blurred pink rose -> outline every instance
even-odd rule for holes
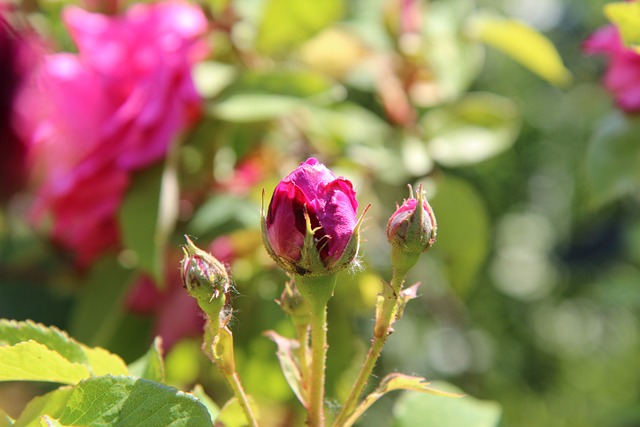
[[[20,136],[16,124],[15,105],[31,69],[36,64],[39,47],[34,35],[21,29],[16,28],[9,23],[11,12],[8,6],[0,4],[0,65],[0,119],[0,181],[0,200],[6,200],[25,185],[27,174],[27,159],[28,149],[26,141]]]
[[[78,264],[87,265],[104,251],[117,245],[119,238],[115,215],[134,171],[144,168],[164,158],[172,141],[180,131],[197,118],[201,102],[191,79],[191,65],[207,53],[201,37],[207,30],[207,21],[199,8],[179,1],[162,3],[133,5],[124,15],[109,16],[87,12],[76,7],[67,8],[63,14],[63,20],[78,48],[78,54],[61,53],[48,56],[32,89],[23,99],[24,124],[34,150],[34,168],[42,184],[37,196],[35,211],[37,216],[50,211],[54,220],[54,240],[79,254]]]
[[[615,26],[606,26],[593,33],[583,44],[584,51],[589,54],[603,54],[609,57],[609,65],[604,77],[604,85],[613,95],[618,106],[625,111],[633,113],[640,112],[640,54],[624,45],[618,30]]]

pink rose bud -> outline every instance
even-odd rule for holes
[[[417,199],[416,199],[410,186],[410,198],[404,201],[402,205],[396,209],[395,213],[390,217],[387,227],[387,237],[392,246],[407,254],[419,254],[427,250],[435,243],[437,230],[437,225],[434,213],[423,192],[422,186],[418,186]]]
[[[183,247],[184,257],[181,263],[181,273],[183,286],[192,297],[196,299],[200,307],[210,318],[214,319],[218,318],[226,300],[226,295],[229,291],[231,286],[229,277],[226,269],[224,265],[210,254],[198,248],[186,235],[187,244]]]
[[[263,241],[270,256],[285,270],[295,275],[304,276],[320,276],[332,274],[350,265],[357,253],[359,245],[359,228],[362,218],[358,221],[356,214],[358,206],[352,184],[347,179],[335,176],[332,172],[316,159],[310,157],[276,186],[266,216],[262,218]]]

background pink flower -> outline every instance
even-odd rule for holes
[[[615,26],[607,26],[598,30],[589,37],[583,45],[583,49],[590,54],[603,54],[609,57],[609,65],[604,77],[604,85],[613,95],[618,106],[625,111],[634,113],[640,111],[640,54],[624,45],[618,30]]]
[[[119,237],[115,216],[133,172],[162,159],[176,135],[197,117],[201,102],[191,79],[191,65],[206,54],[206,47],[200,37],[207,31],[207,21],[199,8],[178,1],[152,4],[137,4],[121,16],[109,16],[87,12],[75,7],[67,8],[63,14],[63,20],[78,48],[78,54],[61,53],[48,56],[31,92],[26,95],[23,103],[27,119],[24,124],[33,145],[36,173],[42,182],[36,201],[35,211],[37,216],[50,211],[54,220],[53,239],[79,254],[78,263],[85,266],[105,250],[117,244]]]
[[[34,66],[37,60],[37,42],[32,35],[13,27],[8,21],[10,12],[7,5],[0,5],[0,65],[0,118],[0,179],[0,200],[7,199],[22,187],[26,180],[27,172],[27,144],[19,134],[16,124],[15,105],[30,69]]]

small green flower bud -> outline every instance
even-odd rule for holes
[[[421,184],[417,192],[417,200],[414,196],[410,186],[410,198],[404,201],[402,205],[398,207],[389,220],[387,227],[387,238],[394,248],[408,255],[418,255],[427,250],[435,243],[437,230],[437,225],[434,213],[425,196]]]
[[[217,320],[224,305],[226,299],[226,295],[230,288],[230,280],[226,269],[223,264],[210,254],[198,248],[186,235],[187,244],[183,247],[184,257],[181,264],[183,286],[191,296],[195,298],[203,311],[212,319]]]
[[[290,281],[285,284],[285,288],[279,300],[276,301],[282,308],[285,313],[291,316],[292,319],[295,324],[309,324],[310,320],[310,314],[311,312],[309,304],[302,296],[293,282]]]

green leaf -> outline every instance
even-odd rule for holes
[[[226,402],[221,411],[218,421],[222,423],[225,427],[245,427],[247,424],[247,418],[242,408],[237,399],[234,397]],[[253,413],[257,415],[257,408],[253,399],[249,395],[249,404],[251,405]]]
[[[43,415],[40,420],[40,426],[45,427],[75,427],[61,424],[58,420],[52,418],[48,415]]]
[[[342,0],[324,0],[320,1],[310,0],[267,0],[262,13],[262,18],[259,24],[256,45],[257,50],[265,54],[273,54],[292,47],[309,38],[330,24],[341,18],[344,12],[344,5]]]
[[[228,195],[214,195],[203,203],[194,214],[192,219],[188,225],[188,233],[198,236],[202,236],[211,234],[219,228],[227,223],[236,222],[243,226],[248,227],[258,223],[259,217],[255,204],[245,198],[241,198]]]
[[[468,32],[470,36],[501,51],[542,78],[555,85],[566,85],[571,81],[572,77],[570,72],[566,69],[560,56],[555,47],[545,36],[523,22],[489,14],[483,13],[475,15],[468,23]]]
[[[488,215],[483,199],[472,186],[464,180],[450,174],[437,184],[437,193],[430,201],[438,222],[438,240],[432,250],[443,258],[447,272],[447,277],[450,281],[453,288],[461,295],[465,295],[474,284],[479,271],[485,261],[490,245],[490,223]]]
[[[100,376],[109,374],[118,375],[125,375],[129,374],[128,369],[122,358],[102,348],[98,347],[92,348],[82,345],[83,350],[87,356],[89,366],[93,376]]]
[[[73,386],[65,386],[40,396],[36,397],[29,402],[18,419],[17,419],[13,427],[40,427],[40,420],[43,415],[49,415],[50,417],[57,418],[61,415],[73,390]]]
[[[165,375],[164,364],[162,356],[162,343],[160,337],[156,337],[152,345],[146,354],[129,366],[129,370],[131,375],[162,383],[165,379]]]
[[[254,122],[272,120],[292,112],[302,103],[302,99],[286,96],[267,94],[238,94],[226,100],[216,104],[210,110],[213,115],[218,118],[226,121],[235,122]]]
[[[58,353],[62,357],[73,363],[87,364],[88,359],[81,345],[75,341],[65,332],[60,330],[53,326],[49,327],[34,322],[30,320],[23,321],[19,321],[4,319],[0,319],[0,345],[14,345],[31,340],[39,343],[51,350]]]
[[[45,345],[32,341],[28,341],[9,346],[0,346],[0,381],[42,381],[69,384],[74,384],[81,380],[90,376],[88,368],[83,364],[72,362],[65,358],[55,351],[51,350]]]
[[[84,287],[72,312],[69,330],[72,335],[81,342],[91,345],[101,345],[105,346],[109,343],[124,315],[122,300],[133,278],[133,270],[125,268],[114,258],[104,257],[95,264],[91,269],[85,280]]]
[[[394,373],[386,376],[382,381],[374,393],[377,393],[381,395],[396,390],[410,390],[445,397],[456,398],[461,397],[465,394],[442,390],[432,387],[430,382],[423,378],[399,373]]]
[[[480,162],[498,154],[512,146],[516,139],[520,128],[520,114],[517,105],[509,99],[494,94],[477,92],[469,94],[454,104],[431,110],[423,116],[422,123],[429,153],[434,160],[443,165],[451,167],[462,166]]]
[[[221,411],[219,407],[205,392],[201,385],[197,384],[194,388],[191,393],[206,407],[209,412],[212,421],[215,423],[219,416]]]
[[[67,402],[67,406],[59,417],[59,421],[64,424],[98,427],[117,425],[125,425],[129,427],[155,426],[182,427],[192,426],[196,427],[213,426],[208,411],[195,397],[171,387],[147,380],[121,376],[92,377],[81,382],[74,388]]]
[[[617,26],[625,45],[638,48],[640,44],[640,3],[636,2],[614,2],[604,5],[604,14],[610,21]]]
[[[64,332],[54,327],[47,327],[29,320],[20,322],[0,318],[0,344],[5,344],[5,347],[0,347],[0,363],[11,363],[12,358],[32,356],[24,354],[26,347],[16,347],[22,344],[27,344],[35,349],[41,357],[46,357],[49,361],[72,367],[73,372],[83,372],[81,377],[70,377],[78,380],[57,381],[43,370],[42,363],[38,363],[33,366],[29,364],[24,365],[26,372],[14,370],[13,374],[6,372],[0,373],[0,378],[8,379],[1,375],[26,375],[22,380],[35,380],[73,383],[89,375],[120,374],[128,374],[127,368],[121,358],[101,348],[89,348],[71,338]],[[88,375],[83,371],[87,369]]]
[[[281,369],[287,382],[302,405],[306,407],[306,401],[301,382],[302,377],[298,360],[296,355],[299,345],[297,340],[284,337],[271,330],[262,333],[276,343],[277,347],[276,355],[280,363]]]
[[[178,187],[174,155],[170,154],[165,163],[161,162],[135,175],[133,182],[128,190],[118,213],[124,247],[131,251],[140,268],[150,274],[161,287],[164,283],[164,255],[168,236],[174,225],[177,217],[178,195]]]
[[[231,84],[236,74],[236,68],[230,65],[225,64],[213,61],[203,61],[194,65],[193,70],[193,77],[194,83],[199,94],[204,98],[211,98],[217,95],[226,87]]]
[[[589,144],[586,166],[589,185],[593,205],[601,205],[616,198],[637,192],[640,184],[640,146],[638,138],[640,131],[640,118],[628,116],[616,111],[608,116],[598,126]]]
[[[414,97],[413,101],[423,108],[436,105],[456,99],[467,90],[482,68],[484,56],[482,47],[479,43],[464,36],[460,30],[466,17],[475,9],[475,2],[471,0],[449,0],[445,2],[430,2],[428,8],[423,8],[426,12],[423,27],[424,45],[429,47],[426,57],[429,72],[432,76],[433,82],[427,81],[431,95],[424,97]]]
[[[399,398],[394,407],[395,422],[393,427],[412,427],[422,425],[432,427],[497,427],[500,421],[502,410],[498,403],[491,401],[484,401],[469,397],[463,397],[459,399],[453,399],[409,391]],[[461,390],[451,385],[444,383],[437,383],[436,388],[456,394],[461,394]]]
[[[394,373],[386,376],[381,382],[379,386],[362,401],[348,419],[346,424],[350,425],[354,422],[375,402],[386,393],[396,390],[409,390],[444,397],[455,398],[462,397],[463,394],[455,393],[439,390],[430,386],[430,383],[423,378],[398,373]]]
[[[246,72],[232,85],[222,92],[210,109],[210,111],[214,116],[223,120],[237,122],[252,122],[270,120],[289,113],[306,101],[314,101],[319,102],[333,99],[334,96],[331,91],[336,85],[325,76],[319,73],[305,70],[279,70],[267,72]]]

